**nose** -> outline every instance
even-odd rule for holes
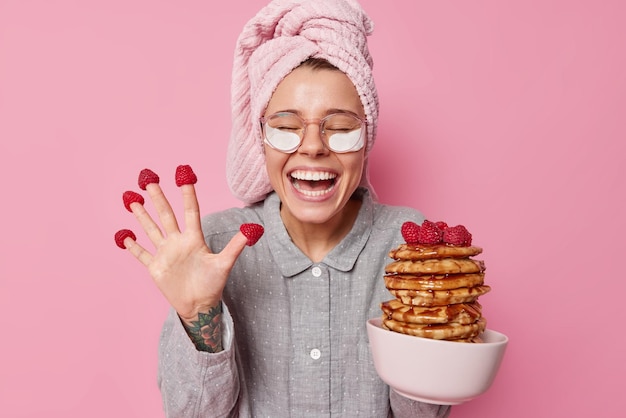
[[[311,156],[319,156],[326,155],[330,152],[322,138],[322,134],[319,121],[311,121],[307,123],[302,142],[297,151],[299,153]]]

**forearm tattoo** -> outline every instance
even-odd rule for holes
[[[183,321],[184,326],[189,336],[192,340],[198,350],[214,353],[219,352],[223,350],[222,341],[222,304],[212,308],[206,313],[198,313],[198,321],[193,321],[189,325]]]

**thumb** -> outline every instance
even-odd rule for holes
[[[238,232],[228,243],[219,254],[227,259],[233,264],[242,252],[248,241],[246,237],[242,232]]]
[[[246,245],[251,246],[255,244],[264,234],[264,228],[262,225],[254,223],[245,223],[240,226],[240,230],[229,242],[220,254],[228,259],[234,264],[235,260],[241,253]]]

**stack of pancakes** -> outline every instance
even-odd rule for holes
[[[471,258],[483,252],[479,246],[456,246],[441,243],[432,245],[420,244],[402,244],[388,254],[394,261],[386,266],[385,284],[389,292],[396,298],[380,304],[383,311],[383,326],[390,330],[410,335],[441,340],[448,340],[462,342],[480,342],[478,336],[485,330],[486,322],[482,316],[481,305],[477,302],[478,297],[490,291],[490,287],[484,284],[485,262]]]

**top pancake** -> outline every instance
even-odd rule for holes
[[[389,252],[389,257],[398,260],[420,260],[446,258],[465,258],[477,255],[482,253],[482,248],[474,246],[455,246],[442,244],[438,245],[410,244],[404,243]]]

